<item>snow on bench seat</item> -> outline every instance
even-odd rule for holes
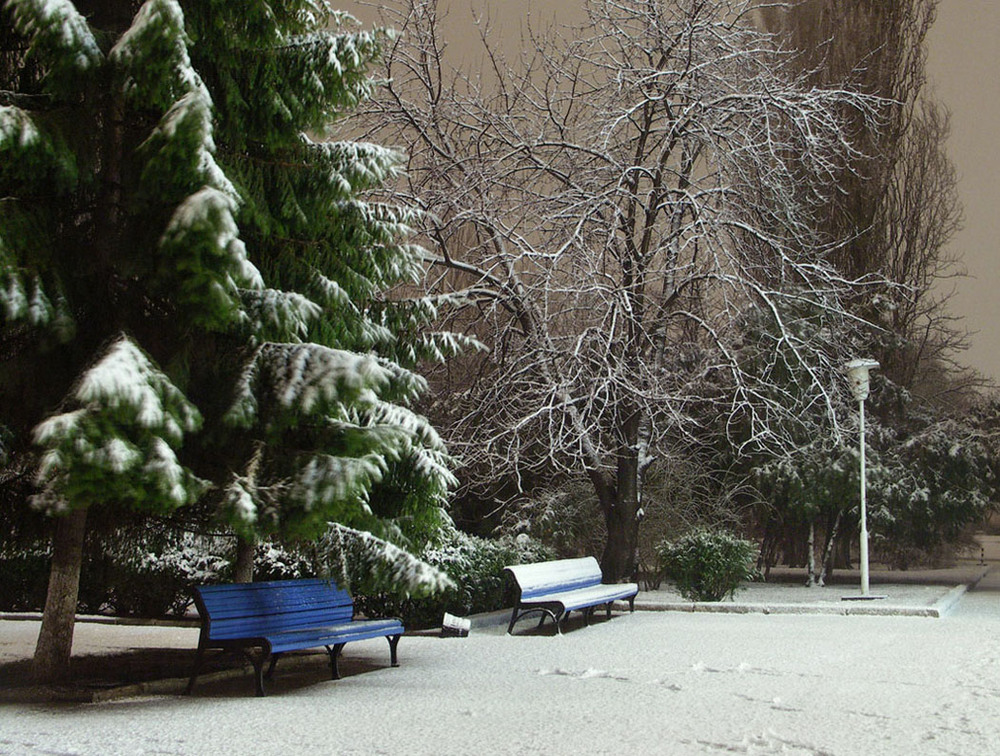
[[[546,617],[551,617],[555,623],[557,633],[561,633],[561,625],[571,611],[584,610],[586,621],[598,606],[605,606],[608,618],[610,618],[613,601],[626,599],[632,612],[639,585],[633,583],[603,584],[601,568],[594,556],[521,565],[505,566],[505,572],[511,576],[516,586],[517,594],[507,633],[512,633],[515,623],[526,614],[541,613],[539,627],[543,624]]]

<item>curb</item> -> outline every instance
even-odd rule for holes
[[[940,616],[944,617],[951,613],[962,597],[970,590],[974,590],[983,579],[990,571],[991,567],[986,567],[980,571],[978,576],[968,583],[956,586],[947,594],[937,602],[936,606],[940,611]]]
[[[143,626],[166,627],[197,628],[201,626],[200,620],[194,618],[190,619],[181,618],[165,619],[136,618],[132,617],[119,617],[107,615],[76,615],[75,623],[102,624],[128,626]],[[0,620],[11,621],[42,621],[42,612],[0,612]]]
[[[797,615],[814,614],[856,616],[901,616],[939,618],[947,616],[969,590],[974,589],[990,570],[990,566],[985,566],[969,582],[956,585],[931,606],[911,606],[848,602],[816,604],[800,603],[745,603],[738,602],[636,601],[635,611],[668,611],[747,614],[774,614]]]
[[[660,602],[640,605],[636,603],[636,611],[667,611],[744,614],[783,615],[810,615],[814,614],[856,616],[905,616],[938,618],[943,615],[938,605],[927,607],[914,607],[861,604],[757,604],[710,602]]]

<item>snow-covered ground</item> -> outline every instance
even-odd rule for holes
[[[7,754],[420,754],[984,754],[996,752],[1000,698],[999,581],[991,574],[945,618],[638,612],[556,636],[526,634],[510,637],[501,628],[474,631],[468,638],[407,637],[399,644],[401,667],[387,668],[388,646],[383,640],[351,644],[345,650],[342,681],[324,681],[324,662],[278,670],[269,698],[254,699],[249,678],[202,685],[193,697],[158,696],[87,705],[3,705],[0,709],[0,753]],[[141,644],[172,638],[185,645],[191,632],[149,627]]]

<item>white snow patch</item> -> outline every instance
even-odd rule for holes
[[[86,20],[69,0],[7,0],[4,6],[12,11],[15,25],[22,33],[30,37],[38,36],[48,38],[48,42],[70,56],[74,67],[82,71],[99,65],[103,56],[90,30]]]
[[[135,422],[148,429],[166,428],[175,431],[178,427],[185,432],[191,432],[197,428],[196,414],[192,411],[184,412],[180,418],[171,417],[163,403],[166,398],[173,405],[185,408],[186,404],[181,394],[160,371],[156,369],[140,349],[127,338],[121,338],[112,345],[104,357],[84,374],[73,395],[82,404],[95,403],[112,408],[127,406],[133,409]]]
[[[24,148],[36,143],[40,139],[40,134],[33,120],[28,112],[14,106],[2,106],[0,110],[0,148],[4,147],[5,143],[15,142],[19,147]]]

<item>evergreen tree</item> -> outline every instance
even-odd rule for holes
[[[384,32],[361,32],[321,0],[228,3],[221,0],[5,0],[0,33],[0,414],[10,459],[33,461],[37,469],[34,505],[58,515],[49,593],[35,661],[39,678],[50,679],[66,668],[87,509],[125,506],[155,516],[192,503],[216,508],[245,537],[269,533],[316,538],[332,520],[409,546],[406,535],[433,532],[451,477],[444,448],[432,427],[408,407],[425,385],[412,369],[424,356],[442,357],[461,346],[455,337],[420,332],[438,304],[427,300],[405,303],[384,296],[390,288],[419,277],[420,250],[404,242],[416,213],[360,198],[400,171],[402,156],[376,145],[331,140],[337,119],[371,92],[366,69],[387,37]]]

